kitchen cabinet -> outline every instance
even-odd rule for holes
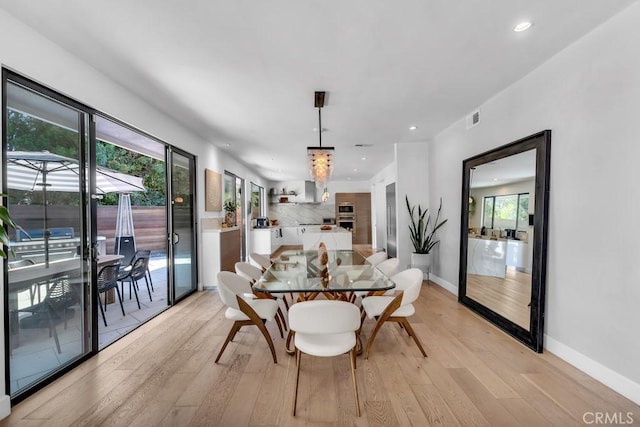
[[[251,230],[250,252],[255,252],[259,254],[270,254],[272,251],[271,244],[271,240],[272,230],[269,228],[261,228],[259,229],[255,228]]]
[[[281,227],[273,227],[275,228],[271,228],[271,238],[270,242],[271,248],[271,253],[272,253],[282,245],[282,237],[281,235],[282,231]]]
[[[353,226],[353,244],[372,244],[372,238],[371,205],[371,193],[335,193],[336,217],[336,221],[339,221],[340,214],[337,208],[342,204],[353,204],[355,219]]]
[[[280,245],[297,245],[301,244],[299,237],[299,227],[294,227],[284,226],[281,227],[282,231],[282,237]]]
[[[240,260],[240,249],[241,243],[239,227],[216,229],[202,229],[203,262],[202,275],[202,283],[205,288],[210,288],[217,285],[217,273],[220,271],[234,271],[236,262]]]

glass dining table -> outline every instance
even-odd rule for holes
[[[386,291],[395,288],[394,282],[373,265],[368,262],[359,252],[352,250],[327,250],[324,259],[320,250],[293,250],[283,252],[272,264],[263,275],[253,286],[254,291],[271,294],[282,293],[296,293],[298,301],[314,299],[321,294],[330,299],[336,299],[350,301],[356,293],[366,294]]]
[[[287,293],[296,295],[295,299],[299,302],[316,299],[320,294],[328,299],[340,300],[354,302],[358,295],[373,295],[383,293],[395,287],[395,283],[381,271],[365,259],[359,252],[352,250],[292,250],[283,252],[264,273],[260,279],[253,284],[253,290],[257,293],[272,294]],[[292,354],[293,350],[289,348],[292,336],[290,330],[286,343],[287,352]],[[358,337],[359,349],[361,343]]]

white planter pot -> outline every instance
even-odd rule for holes
[[[411,256],[411,268],[417,268],[423,271],[423,275],[424,279],[428,280],[429,272],[430,272],[431,260],[430,254],[426,254],[412,253]]]

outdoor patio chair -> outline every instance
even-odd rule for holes
[[[149,269],[150,250],[137,250],[133,256],[129,264],[119,269],[118,274],[118,282],[121,282],[122,297],[124,294],[124,282],[129,282],[130,286],[130,300],[131,298],[131,288],[133,287],[136,298],[138,301],[138,308],[140,308],[137,291],[139,288],[136,282],[144,277],[151,302],[152,300],[151,290],[153,290],[153,286]]]
[[[120,291],[118,287],[118,276],[119,264],[113,264],[102,267],[98,274],[97,281],[98,301],[103,320],[105,327],[108,326],[105,315],[107,300],[107,292],[110,290],[115,289],[122,312],[124,318],[125,313]],[[105,307],[103,308],[101,297],[100,299],[101,294],[105,294]]]
[[[70,281],[68,276],[62,275],[51,279],[49,283],[49,289],[43,301],[17,311],[27,313],[31,313],[31,315],[20,319],[20,328],[49,328],[49,337],[53,336],[58,354],[61,353],[60,345],[56,328],[56,324],[64,322],[64,329],[67,329],[67,320],[74,316],[74,311],[72,307],[80,303],[80,287],[75,285]]]

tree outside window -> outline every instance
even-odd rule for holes
[[[528,218],[529,196],[528,192],[514,195],[493,196],[485,197],[483,203],[483,227],[490,229],[515,229],[521,231],[526,231],[528,224]]]

